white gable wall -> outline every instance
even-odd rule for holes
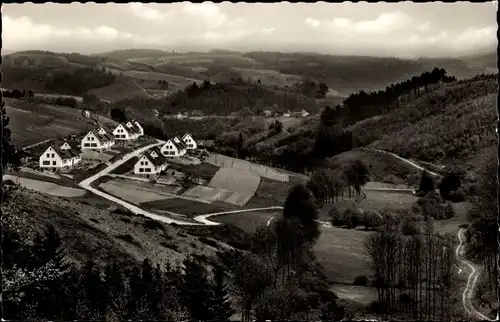
[[[127,131],[123,125],[119,124],[113,131],[113,135],[116,140],[131,140],[129,132]]]
[[[144,136],[144,130],[143,128],[138,121],[135,121],[134,123],[137,127],[139,129],[141,137],[143,134]]]
[[[134,173],[137,174],[145,175],[150,174],[156,174],[160,172],[161,172],[161,167],[156,167],[149,159],[149,158],[144,155],[135,163],[134,168]]]
[[[41,168],[60,168],[65,166],[69,166],[72,164],[70,159],[63,160],[59,154],[51,147],[50,147],[40,156],[39,160],[39,164]]]
[[[187,149],[189,150],[193,150],[197,149],[197,142],[193,139],[191,135],[190,136],[189,134],[185,136],[183,140],[187,145]]]
[[[102,144],[98,137],[97,137],[91,132],[90,132],[82,139],[81,146],[81,150],[91,149],[95,150],[99,149],[103,149]]]
[[[162,154],[169,157],[176,157],[181,156],[181,154],[179,150],[177,148],[172,142],[173,141],[169,140],[162,146],[161,151]]]

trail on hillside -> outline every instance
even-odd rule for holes
[[[457,260],[461,262],[465,267],[469,267],[471,271],[466,285],[462,295],[462,303],[464,308],[466,312],[482,320],[491,321],[497,321],[492,319],[491,319],[475,309],[472,303],[472,299],[477,282],[478,279],[481,274],[481,269],[469,261],[464,258],[464,239],[463,234],[464,228],[460,228],[457,234],[460,243],[459,244],[456,249],[456,256]],[[460,269],[459,274],[464,270]]]
[[[442,175],[441,175],[423,167],[411,161],[391,152],[390,152],[383,150],[371,148],[366,148],[362,147],[364,148],[360,148],[361,150],[378,152],[390,155],[414,167],[422,171],[426,171],[432,175],[436,177],[442,177]]]

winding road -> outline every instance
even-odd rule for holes
[[[98,173],[80,182],[79,186],[93,193],[111,201],[121,205],[135,214],[139,214],[161,222],[180,225],[207,225],[212,226],[217,225],[221,225],[221,223],[210,221],[208,218],[216,216],[241,213],[263,210],[280,210],[284,208],[279,206],[260,208],[236,210],[206,214],[195,217],[194,219],[197,223],[187,221],[177,220],[146,211],[132,204],[101,191],[92,187],[91,184],[96,180],[103,176],[107,175],[113,170],[133,157],[141,155],[145,151],[153,147],[165,143],[159,139],[158,142],[141,148],[130,153],[107,167]],[[481,270],[472,263],[464,258],[464,235],[463,237],[464,228],[461,228],[457,234],[460,243],[456,249],[456,257],[465,267],[469,267],[471,271],[465,288],[462,295],[462,303],[465,310],[470,314],[482,320],[494,321],[475,309],[471,301]],[[388,153],[401,160],[421,170],[426,170],[432,175],[442,177],[438,174],[427,170],[418,165],[413,162],[386,151],[376,150],[378,151]],[[269,226],[274,216],[267,221],[267,226]],[[460,269],[459,274],[464,270]],[[395,189],[398,190],[407,190],[405,189]]]
[[[481,273],[481,268],[476,266],[471,262],[464,258],[464,238],[464,228],[462,228],[458,231],[457,236],[460,242],[456,249],[456,258],[465,266],[470,268],[470,274],[465,288],[462,295],[462,302],[463,306],[467,313],[476,317],[482,320],[491,321],[497,321],[492,319],[491,319],[475,309],[472,303],[472,300],[477,281]],[[464,270],[460,269],[459,274]]]

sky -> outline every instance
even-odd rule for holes
[[[461,2],[449,3],[436,2],[422,3],[405,2],[393,3],[327,3],[323,2],[311,3],[217,3],[207,2],[201,3],[179,2],[168,4],[143,4],[139,3],[119,4],[72,3],[68,4],[36,4],[30,3],[2,5],[2,27],[3,50],[12,51],[35,49],[63,52],[98,53],[117,49],[142,48],[182,51],[204,51],[212,49],[225,49],[247,51],[317,52],[326,54],[401,57],[448,57],[495,51],[497,44],[496,8],[492,2],[480,3]]]

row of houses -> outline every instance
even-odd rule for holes
[[[307,111],[303,109],[300,111],[292,111],[288,110],[284,112],[274,112],[270,109],[265,109],[262,113],[263,116],[268,117],[306,117],[310,115]]]
[[[167,158],[172,158],[181,157],[191,152],[191,153],[197,149],[198,145],[196,141],[190,133],[186,133],[182,138],[176,137],[169,139],[163,146],[154,148],[148,151],[139,157],[139,159],[134,166],[134,174],[139,175],[145,175],[147,176],[159,174],[167,168]]]
[[[144,130],[137,120],[132,120],[124,124],[119,124],[113,128],[109,128],[103,125],[98,128],[90,130],[79,142],[75,140],[71,141],[66,140],[61,146],[51,145],[39,156],[39,167],[47,169],[53,169],[71,167],[75,165],[81,161],[81,153],[88,150],[98,152],[109,150],[115,145],[117,141],[128,141],[135,140],[144,135]]]

